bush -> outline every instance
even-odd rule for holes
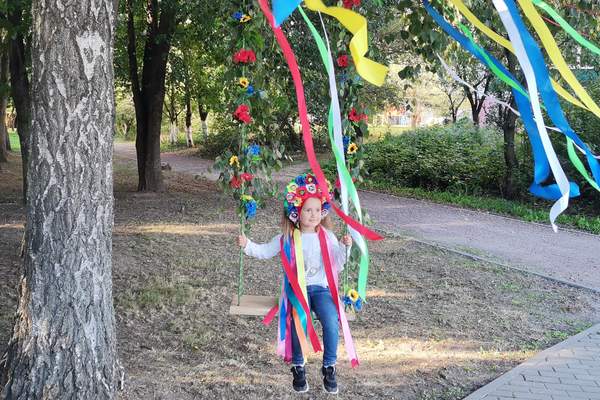
[[[427,189],[448,190],[467,194],[500,193],[505,172],[502,144],[502,135],[491,128],[476,129],[473,125],[467,122],[462,122],[454,125],[422,128],[393,137],[389,136],[378,142],[365,145],[365,166],[372,180],[389,182],[390,184],[411,187],[419,187]]]

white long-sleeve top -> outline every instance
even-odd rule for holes
[[[317,232],[304,232],[301,234],[302,242],[302,250],[305,266],[306,285],[316,285],[324,287],[328,287],[328,285]],[[280,234],[272,238],[268,243],[260,244],[255,243],[248,239],[248,241],[244,249],[246,255],[260,259],[269,259],[280,253],[280,242],[282,235]],[[339,243],[334,233],[325,229],[332,254],[331,255],[332,259],[339,271],[343,270],[346,259],[346,248],[343,244]]]

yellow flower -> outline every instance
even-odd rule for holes
[[[349,154],[353,154],[357,152],[358,148],[358,147],[355,143],[351,143],[348,147],[347,152]]]
[[[235,164],[239,169],[240,163],[239,165],[239,160],[237,156],[233,155],[229,160],[229,165],[232,166]]]
[[[241,17],[240,22],[243,23],[250,21],[253,18],[249,15],[246,15],[246,14]]]
[[[239,79],[239,83],[243,88],[247,88],[249,84],[249,82],[248,78],[244,77],[240,77]]]
[[[241,198],[242,201],[248,201],[253,200],[253,197],[250,195],[242,195]]]
[[[357,302],[355,301],[358,300],[359,296],[358,292],[356,290],[352,289],[348,291],[348,295],[353,302]]]

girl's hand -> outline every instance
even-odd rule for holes
[[[248,240],[244,234],[240,234],[238,238],[238,243],[240,247],[245,248],[248,242]]]
[[[349,247],[352,246],[353,241],[352,238],[348,233],[341,238],[341,241],[344,245]]]

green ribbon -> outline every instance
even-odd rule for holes
[[[600,56],[600,48],[588,40],[579,33],[564,19],[550,6],[541,0],[532,0],[535,5],[546,12],[549,15],[576,41],[580,44],[596,54]]]
[[[328,119],[328,134],[332,147],[340,180],[347,189],[351,200],[358,215],[360,223],[362,223],[362,212],[357,191],[351,176],[344,162],[344,156],[335,143],[333,128],[334,124],[333,119],[333,98],[330,104]],[[360,237],[361,241],[357,240],[357,244],[361,251],[361,255],[359,265],[358,288],[358,292],[362,299],[366,299],[366,288],[368,275],[369,261],[369,254],[367,245],[365,240]],[[331,73],[329,61],[331,56],[323,39],[300,6],[298,9],[306,23],[316,43],[323,63],[327,72]]]

